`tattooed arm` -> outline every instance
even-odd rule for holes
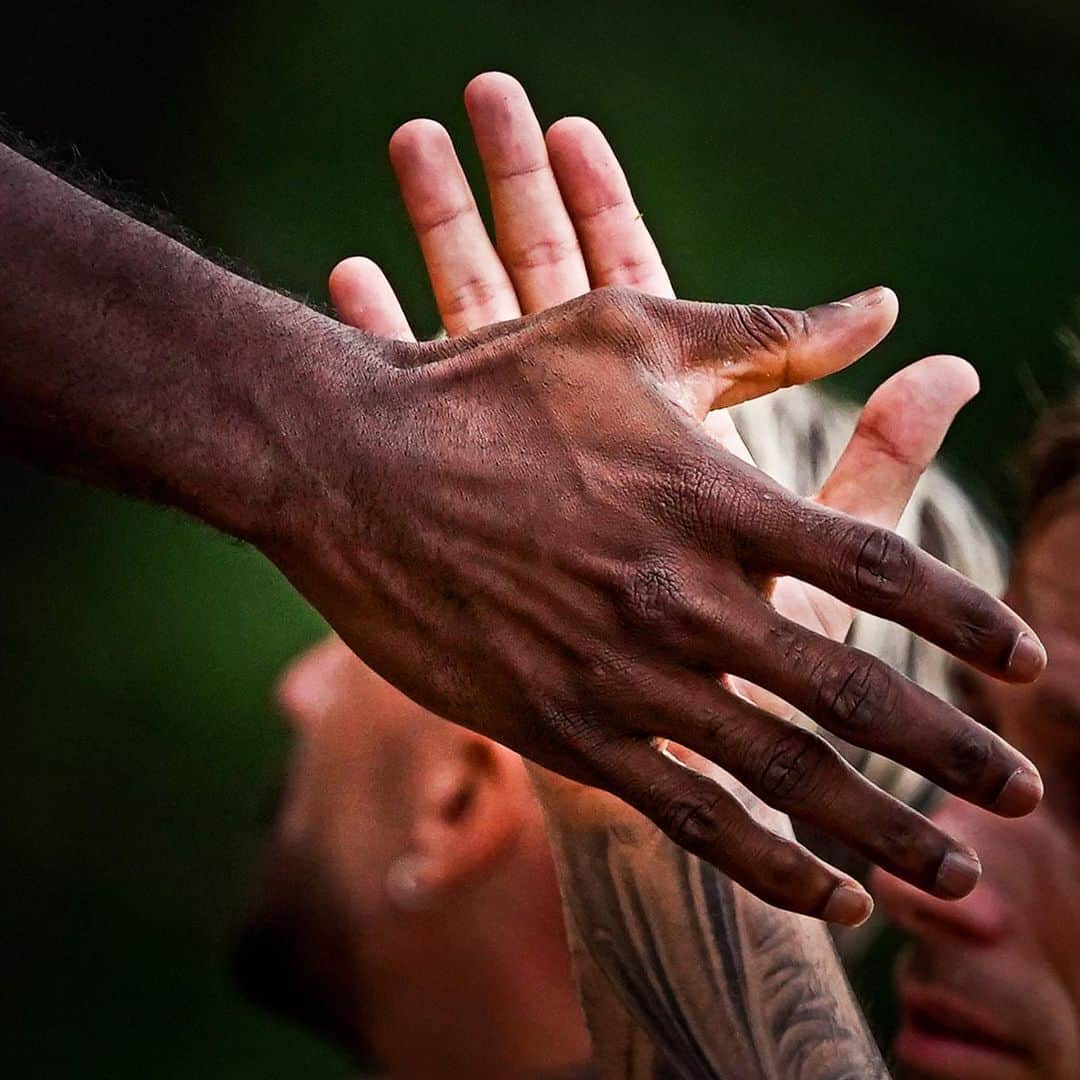
[[[668,1076],[741,1080],[852,1080],[887,1076],[823,923],[781,911],[762,902],[713,868],[675,845],[645,818],[609,796],[532,767],[533,780],[545,807],[583,1003],[593,1035],[598,1076],[622,1080],[652,1080]],[[693,767],[704,768],[739,797],[757,820],[790,837],[790,822],[698,757]]]

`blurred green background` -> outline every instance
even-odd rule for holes
[[[984,392],[957,423],[946,457],[991,515],[1009,523],[1008,459],[1044,397],[1057,397],[1071,374],[1055,339],[1080,289],[1080,10],[1074,2],[887,4],[568,3],[508,4],[221,3],[178,6],[32,5],[6,15],[0,107],[27,136],[76,150],[144,200],[166,206],[208,244],[248,263],[263,279],[323,300],[326,271],[344,254],[367,253],[384,266],[422,332],[435,329],[435,315],[385,160],[385,142],[398,122],[429,114],[448,124],[476,176],[460,95],[471,75],[496,66],[520,76],[545,123],[569,112],[590,115],[609,132],[683,296],[807,304],[885,281],[901,294],[903,317],[892,339],[835,384],[856,398],[905,362],[932,351],[960,352],[981,369]],[[0,905],[4,985],[2,1057],[40,1077],[342,1076],[343,1061],[311,1040],[254,1013],[231,992],[221,961],[228,924],[252,862],[260,801],[288,746],[267,694],[282,663],[322,632],[319,621],[260,557],[178,517],[8,465],[2,467],[0,670],[4,719],[2,846],[7,882]]]

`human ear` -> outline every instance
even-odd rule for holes
[[[459,889],[484,877],[511,849],[524,823],[528,799],[532,797],[525,771],[517,755],[498,744],[462,729],[421,778],[421,788],[408,848],[391,863],[386,880],[387,895],[400,909],[418,911],[436,907]]]

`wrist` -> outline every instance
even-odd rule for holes
[[[394,373],[400,360],[398,343],[365,335],[299,306],[289,322],[298,329],[277,340],[261,377],[248,381],[249,395],[245,406],[252,420],[245,461],[239,463],[238,481],[224,487],[214,511],[221,528],[254,544],[274,559],[279,551],[325,548],[328,532],[339,532],[344,522],[359,530],[367,502],[365,487],[385,453],[393,424]]]

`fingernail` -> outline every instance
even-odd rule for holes
[[[992,805],[992,809],[1003,816],[1022,816],[1032,811],[1038,804],[1043,796],[1044,788],[1040,775],[1033,769],[1022,766],[1016,769],[1006,781]]]
[[[870,308],[879,305],[882,301],[887,291],[883,286],[876,286],[852,295],[837,302],[837,304],[852,307]]]
[[[1047,654],[1041,643],[1032,635],[1026,632],[1021,632],[1017,639],[1009,656],[1006,666],[1007,674],[1020,681],[1032,681],[1043,671],[1047,662]]]
[[[954,850],[947,853],[940,864],[935,883],[935,892],[946,899],[957,899],[968,894],[977,883],[981,874],[981,863],[973,851]]]
[[[873,910],[873,901],[865,891],[853,884],[845,882],[837,885],[826,904],[822,914],[826,921],[853,927],[860,925],[869,918]]]

